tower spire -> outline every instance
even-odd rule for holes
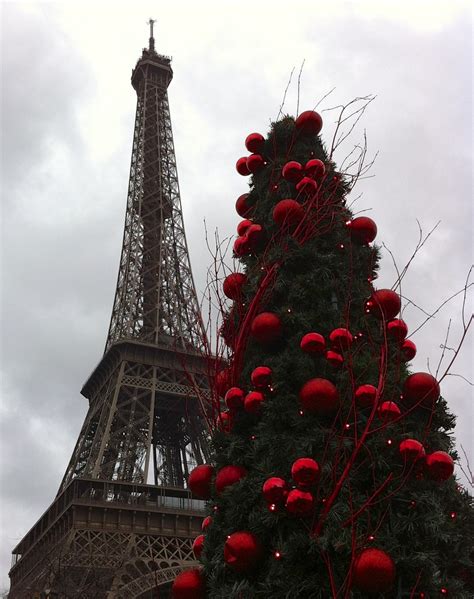
[[[152,19],[150,18],[147,23],[149,24],[150,28],[149,46],[149,50],[153,52],[155,51],[155,42],[154,38],[153,29],[154,24],[156,21],[156,19]]]

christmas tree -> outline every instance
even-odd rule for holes
[[[377,233],[375,221],[363,216],[354,217],[345,202],[352,183],[338,171],[319,136],[323,121],[318,113],[306,110],[296,120],[290,116],[273,123],[267,138],[254,132],[245,139],[250,155],[237,160],[237,171],[244,176],[252,175],[249,193],[240,196],[235,207],[242,219],[233,249],[243,268],[223,280],[223,291],[229,300],[220,334],[232,352],[215,379],[214,463],[196,467],[188,482],[194,496],[209,499],[209,515],[203,523],[203,534],[195,540],[194,551],[203,566],[178,575],[173,587],[174,598],[295,598],[364,597],[431,598],[449,596],[459,599],[473,597],[473,511],[471,498],[453,476],[456,454],[451,433],[455,423],[435,377],[428,373],[411,372],[409,363],[416,354],[415,344],[407,337],[408,327],[400,317],[401,299],[396,290],[375,288],[380,250],[373,243]]]

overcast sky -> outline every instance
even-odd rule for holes
[[[336,87],[322,109],[369,93],[377,95],[353,139],[355,144],[366,128],[370,153],[380,152],[370,179],[360,183],[353,195],[364,192],[355,209],[371,208],[379,230],[377,241],[386,243],[403,266],[417,243],[417,218],[427,231],[440,219],[441,224],[410,269],[403,288],[404,294],[429,313],[463,285],[472,257],[471,18],[469,1],[373,1],[214,2],[73,2],[60,3],[5,2],[1,5],[2,37],[2,253],[1,290],[2,309],[1,486],[2,535],[0,543],[0,587],[6,586],[11,550],[53,500],[86,413],[87,402],[78,392],[103,352],[114,292],[122,237],[135,105],[129,74],[148,39],[146,20],[154,16],[157,51],[173,56],[174,77],[169,94],[187,238],[198,292],[202,292],[210,257],[205,247],[203,218],[211,231],[218,227],[222,237],[233,234],[238,218],[234,210],[235,198],[246,190],[246,182],[234,171],[235,160],[245,152],[243,142],[249,131],[267,132],[269,119],[276,117],[291,70],[306,60],[302,76],[300,110],[311,109],[324,94]],[[414,367],[425,371],[428,358],[435,371],[450,317],[453,346],[461,332],[461,305],[459,300],[450,303],[413,338],[419,349]],[[449,377],[442,385],[443,394],[459,419],[456,437],[472,457],[472,387],[459,377]],[[452,371],[471,379],[472,336]],[[395,277],[389,258],[384,258],[379,286],[391,286]],[[426,317],[410,306],[403,315],[413,331]],[[296,110],[296,80],[289,88],[285,110],[292,115]],[[321,136],[329,142],[333,124],[328,114]]]

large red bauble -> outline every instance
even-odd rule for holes
[[[426,457],[426,469],[430,478],[437,481],[444,481],[450,478],[454,471],[454,462],[450,455],[443,451],[436,451]]]
[[[338,351],[347,350],[351,345],[353,341],[353,337],[349,330],[344,328],[338,328],[333,330],[330,334],[329,339],[331,343],[332,347]]]
[[[250,172],[247,165],[247,157],[242,157],[237,160],[236,165],[236,169],[239,174],[243,176],[247,176],[250,175]]]
[[[188,480],[188,486],[194,496],[203,499],[209,499],[211,495],[211,483],[214,472],[214,468],[210,465],[205,464],[203,465],[199,465],[194,468],[189,475]]]
[[[276,477],[272,477],[267,479],[263,485],[262,491],[265,499],[269,504],[277,504],[283,502],[286,496],[287,492],[287,487],[286,482],[282,478]]]
[[[234,242],[233,249],[234,252],[236,256],[242,256],[248,254],[250,251],[250,249],[247,237],[243,236],[239,237],[237,237]]]
[[[226,488],[238,482],[247,475],[247,471],[244,467],[231,465],[221,468],[217,473],[215,483],[217,493],[219,494],[223,492]]]
[[[264,312],[257,315],[253,320],[251,326],[251,333],[257,341],[263,344],[269,344],[277,340],[281,336],[282,328],[280,318],[275,313],[269,312]]]
[[[195,559],[200,559],[202,552],[204,544],[204,540],[205,538],[203,534],[202,534],[195,538],[192,548],[195,557],[197,558]]]
[[[240,236],[244,236],[249,227],[254,223],[251,220],[245,219],[238,224],[237,229],[237,234]]]
[[[201,525],[201,528],[203,532],[211,525],[212,521],[212,517],[210,516],[206,516],[203,521]]]
[[[328,379],[314,378],[306,382],[300,390],[299,395],[301,403],[304,409],[310,412],[317,413],[324,415],[333,413],[339,406],[339,394],[337,389]]]
[[[304,335],[300,343],[300,347],[303,352],[310,354],[322,353],[325,349],[326,345],[324,337],[318,333],[311,332]]]
[[[247,230],[246,235],[247,243],[250,251],[255,251],[259,249],[263,244],[265,240],[265,235],[262,226],[258,224],[252,224]]]
[[[273,210],[273,221],[280,227],[285,226],[295,226],[299,224],[304,215],[304,209],[298,202],[292,199],[284,199],[276,204]]]
[[[410,375],[405,381],[403,387],[403,399],[411,405],[421,403],[422,405],[429,406],[436,402],[440,395],[440,389],[438,381],[431,374],[422,372]]]
[[[318,189],[318,185],[315,180],[309,177],[303,177],[296,185],[296,192],[310,195],[315,193]]]
[[[342,366],[344,362],[344,358],[343,357],[340,353],[330,350],[329,349],[326,353],[326,359],[331,365],[332,366],[338,368]]]
[[[259,154],[251,154],[247,159],[247,167],[250,172],[254,174],[258,172],[264,168],[265,164],[264,158]]]
[[[382,289],[374,292],[367,302],[367,311],[380,319],[385,318],[385,320],[392,320],[399,312],[401,308],[401,303],[400,296],[394,291],[387,289]]]
[[[416,345],[411,340],[407,339],[402,343],[401,347],[401,351],[403,358],[405,361],[409,361],[413,359],[416,355],[417,351]]]
[[[375,386],[369,384],[365,384],[358,387],[355,392],[355,397],[356,403],[358,407],[363,408],[372,407],[376,399],[377,394],[377,390]]]
[[[243,390],[237,387],[232,387],[225,393],[225,402],[227,406],[230,410],[235,410],[243,407],[244,400],[245,394]]]
[[[378,410],[378,414],[382,421],[385,423],[391,422],[397,419],[401,414],[400,408],[395,402],[391,401],[385,401],[379,406]]]
[[[317,179],[321,178],[325,173],[325,164],[321,160],[317,159],[310,159],[305,165],[304,170],[306,175]]]
[[[370,218],[361,216],[349,221],[348,226],[352,240],[357,243],[362,244],[367,244],[373,241],[377,234],[377,227],[375,222]]]
[[[301,132],[305,134],[312,135],[317,135],[321,131],[323,123],[322,118],[318,113],[314,111],[309,110],[301,113],[296,119],[295,124],[296,128]]]
[[[313,496],[309,492],[298,489],[292,489],[288,494],[286,502],[286,508],[289,513],[296,515],[305,515],[312,511],[314,503]]]
[[[224,369],[220,370],[217,374],[215,378],[215,390],[219,396],[224,396],[226,392],[231,386],[232,372],[228,367]]]
[[[269,386],[271,382],[272,374],[272,369],[266,366],[258,366],[252,371],[251,376],[251,381],[253,385],[257,388],[264,388]]]
[[[291,476],[296,483],[302,487],[308,487],[316,483],[320,475],[320,468],[318,463],[311,458],[298,458],[293,464],[291,470]]]
[[[395,580],[396,572],[395,565],[391,557],[385,552],[376,548],[368,548],[361,552],[355,561],[353,575],[353,583],[359,590],[372,593],[385,592],[391,589]]]
[[[244,401],[244,409],[247,413],[254,414],[260,414],[265,398],[261,392],[257,391],[253,391],[248,393]]]
[[[285,180],[292,182],[297,182],[303,177],[304,173],[302,165],[296,161],[289,161],[283,166],[282,171],[282,175]]]
[[[224,560],[235,572],[243,573],[252,570],[257,566],[258,562],[262,556],[262,548],[260,542],[254,534],[246,531],[232,533],[227,539],[224,546]]]
[[[250,133],[245,140],[245,146],[248,151],[254,153],[260,152],[262,149],[265,141],[263,136],[259,133]]]
[[[238,300],[241,295],[243,285],[246,283],[247,279],[246,275],[242,273],[232,273],[226,277],[223,284],[223,291],[226,296],[230,299],[234,300]]]
[[[254,206],[249,204],[248,199],[250,194],[246,193],[238,197],[236,204],[236,210],[239,215],[243,218],[245,218],[251,215],[254,209]]]
[[[423,445],[418,441],[414,439],[406,439],[400,442],[399,449],[401,456],[404,460],[410,462],[414,462],[421,458],[425,455],[425,451]]]
[[[175,579],[172,586],[172,595],[173,599],[205,599],[205,580],[201,570],[196,568],[196,569],[187,570],[178,575]]]
[[[387,322],[387,333],[401,343],[405,338],[408,333],[408,328],[406,324],[403,320],[399,319],[395,319]]]

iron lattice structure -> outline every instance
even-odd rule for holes
[[[171,579],[192,561],[192,538],[198,534],[204,504],[191,498],[185,482],[190,469],[208,458],[208,436],[203,415],[208,391],[207,342],[190,265],[183,220],[167,91],[172,78],[171,59],[155,52],[152,20],[150,42],[132,72],[132,85],[138,94],[123,241],[116,291],[104,355],[80,392],[89,400],[89,410],[54,503],[13,551],[10,598],[50,597],[147,598],[158,586],[164,599]]]

